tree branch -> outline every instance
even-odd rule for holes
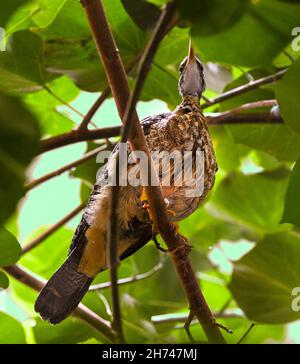
[[[288,69],[283,69],[285,70],[281,70],[276,73],[250,82],[233,89],[229,90],[226,92],[220,95],[201,105],[202,109],[204,109],[211,106],[221,102],[225,101],[234,97],[245,93],[251,90],[256,89],[263,85],[268,84],[275,82],[283,77],[287,70]]]
[[[151,317],[151,321],[155,324],[159,324],[176,323],[185,323],[189,315],[188,313],[183,313],[181,314],[165,314]],[[229,319],[240,318],[246,318],[243,315],[231,312],[226,312],[226,311],[221,313],[217,312],[214,312],[214,317],[217,318],[225,318]],[[192,324],[196,323],[196,320],[192,320]]]
[[[94,38],[108,78],[111,90],[116,102],[119,113],[124,123],[127,120],[134,125],[130,134],[130,126],[128,126],[127,131],[130,136],[129,143],[132,151],[138,150],[145,152],[151,163],[150,154],[139,121],[135,108],[135,104],[149,66],[148,61],[152,61],[152,56],[149,51],[151,49],[156,50],[156,45],[150,43],[141,67],[134,94],[131,97],[125,71],[111,33],[100,1],[92,0],[82,0],[83,5],[85,6],[87,15]],[[190,263],[186,241],[184,237],[177,233],[175,227],[170,222],[166,213],[164,201],[159,187],[153,186],[147,186],[146,189],[150,207],[151,215],[170,251],[179,277],[188,298],[190,305],[191,312],[197,316],[208,338],[212,342],[225,342],[217,325],[215,325],[213,317],[209,308],[200,290],[197,280]],[[167,6],[174,6],[174,3],[168,3]],[[125,116],[126,109],[128,110]],[[130,99],[129,103],[126,101]]]
[[[104,128],[92,130],[74,130],[70,132],[45,139],[41,141],[40,153],[48,152],[54,149],[72,144],[79,142],[100,139],[106,139],[111,137],[115,137],[120,135],[121,126],[116,126],[112,127]]]
[[[62,147],[79,142],[90,141],[100,139],[105,139],[119,136],[121,132],[121,126],[112,127],[93,130],[74,130],[70,132],[42,140],[41,145],[40,154],[57,148]],[[281,117],[271,113],[255,113],[227,114],[226,116],[222,113],[213,114],[215,113],[206,116],[210,123],[210,125],[229,124],[233,124],[274,123],[283,123],[283,119]]]
[[[130,277],[120,279],[119,278],[117,282],[118,286],[136,282],[139,281],[149,278],[155,274],[163,268],[163,263],[161,262],[156,265],[150,270],[144,273],[134,275]],[[95,291],[104,289],[112,287],[111,286],[111,282],[106,282],[102,283],[93,285],[89,288],[89,291]]]
[[[282,116],[271,113],[250,113],[232,114],[229,112],[221,113],[216,116],[212,116],[208,115],[206,117],[209,123],[209,126],[227,125],[234,124],[280,124],[284,123]]]
[[[106,320],[100,317],[84,305],[80,304],[73,313],[72,315],[82,320],[87,323],[92,327],[98,331],[104,338],[110,342],[115,342],[115,336],[111,327],[110,323]],[[3,268],[5,271],[17,280],[29,287],[39,292],[43,287],[44,283],[31,275],[18,265],[14,265],[7,267]]]
[[[85,205],[86,204],[81,204],[78,206],[68,214],[55,224],[48,229],[23,248],[22,254],[24,255],[36,247],[52,234],[65,224],[74,218],[78,213],[84,209]]]

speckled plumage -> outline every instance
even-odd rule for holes
[[[203,69],[200,63],[191,52],[181,65],[180,90],[183,95],[182,103],[172,112],[148,117],[141,122],[148,146],[151,152],[165,151],[171,153],[175,151],[182,154],[186,151],[192,151],[194,157],[197,151],[203,151],[204,157],[203,193],[199,196],[189,198],[185,192],[193,187],[188,182],[186,178],[194,177],[197,159],[193,158],[191,177],[184,176],[183,184],[179,186],[175,183],[174,171],[176,166],[176,161],[171,166],[171,185],[165,186],[163,182],[165,177],[163,171],[159,169],[159,177],[162,184],[162,192],[168,203],[167,210],[172,221],[178,221],[192,214],[204,199],[213,186],[217,167],[213,145],[204,116],[199,105],[199,98],[205,86],[203,75]],[[112,153],[106,166],[104,166],[97,180],[80,223],[74,235],[67,260],[49,281],[42,291],[35,305],[36,311],[40,313],[41,317],[53,323],[58,323],[68,316],[78,304],[94,278],[100,271],[107,268],[106,254],[108,219],[110,215],[110,199],[111,187],[107,181],[107,177],[113,166],[113,162],[118,150],[118,145]],[[152,224],[147,210],[143,206],[141,199],[142,187],[128,185],[121,188],[118,215],[119,234],[118,253],[121,259],[126,258],[147,243],[152,238]],[[132,172],[138,165],[132,164],[128,165],[128,171]]]

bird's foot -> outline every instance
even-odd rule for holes
[[[157,233],[153,232],[152,235],[152,239],[157,249],[165,253],[167,253],[169,250],[162,247],[160,243],[158,241],[156,235],[157,237]]]
[[[147,201],[146,194],[145,190],[144,188],[140,198],[142,204],[142,208],[147,210],[151,220],[152,222],[153,220],[150,215],[149,204],[148,199]],[[166,198],[164,198],[165,206],[167,214],[170,216],[170,215],[174,217],[176,216],[176,212],[169,208],[170,204],[170,201]]]

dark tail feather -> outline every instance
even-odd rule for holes
[[[43,319],[48,321],[53,324],[59,323],[72,313],[72,312],[78,305],[87,291],[93,280],[84,274],[76,271],[77,264],[72,263],[72,254],[52,277],[41,291],[35,303],[35,310]]]

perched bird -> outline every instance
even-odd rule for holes
[[[189,196],[186,192],[194,187],[186,179],[195,174],[197,163],[194,153],[190,167],[192,172],[189,177],[184,176],[181,186],[175,183],[175,164],[171,165],[171,184],[164,185],[164,172],[159,169],[159,176],[170,219],[175,222],[193,213],[213,186],[217,167],[213,145],[207,126],[206,120],[201,110],[199,101],[205,88],[205,84],[202,65],[196,57],[190,43],[188,56],[184,59],[180,66],[179,90],[183,99],[173,112],[160,114],[146,118],[141,122],[148,146],[150,151],[180,152],[189,151],[195,152],[202,151],[204,156],[203,165],[203,190],[200,196]],[[111,187],[106,181],[118,148],[115,149],[97,179],[81,221],[74,235],[67,259],[47,283],[40,293],[35,304],[35,309],[43,319],[55,324],[60,322],[70,315],[80,302],[97,274],[107,268],[106,248],[107,240],[107,233]],[[118,249],[118,255],[121,260],[131,255],[153,238],[151,218],[145,206],[143,187],[129,185],[121,187],[118,215],[119,236]]]

